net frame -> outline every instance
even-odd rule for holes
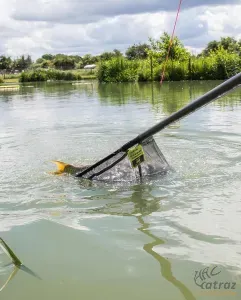
[[[112,155],[101,163],[98,163],[96,167],[89,170],[87,169],[84,175],[81,177],[92,180],[94,179],[98,180],[119,181],[132,180],[139,179],[145,176],[149,176],[156,175],[161,173],[163,174],[170,170],[170,167],[168,163],[153,137],[152,136],[139,143],[142,147],[144,152],[144,161],[137,168],[133,168],[129,159],[128,158],[128,150],[124,151],[118,152],[114,155]]]

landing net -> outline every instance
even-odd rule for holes
[[[153,137],[152,136],[144,140],[141,144],[144,154],[144,159],[141,163],[137,163],[136,167],[133,166],[128,156],[128,152],[120,152],[96,167],[92,169],[83,175],[83,178],[105,181],[132,181],[142,177],[164,174],[170,169],[170,167],[166,160],[164,156],[157,145]]]

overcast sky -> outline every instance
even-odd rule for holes
[[[45,53],[62,53],[83,55],[87,53],[98,54],[105,51],[111,51],[116,48],[123,52],[132,44],[142,42],[147,42],[149,37],[158,38],[165,31],[171,34],[173,27],[179,0],[73,0],[0,0],[0,55],[4,54],[16,57],[22,54],[30,54],[35,59]],[[183,0],[182,6],[176,30],[176,34],[187,48],[194,52],[199,52],[211,40],[218,39],[222,36],[231,36],[241,39],[241,0]]]

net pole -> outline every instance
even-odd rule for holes
[[[236,87],[241,84],[241,73],[239,73],[232,77],[200,97],[185,106],[178,111],[172,114],[157,124],[135,138],[126,144],[122,146],[121,151],[125,151],[136,144],[151,136],[155,134],[166,127],[193,112],[197,110],[203,106],[215,100]]]
[[[99,161],[83,171],[76,174],[75,177],[81,177],[104,162],[113,157],[117,154],[121,152],[126,152],[130,148],[139,143],[140,143],[147,138],[155,134],[166,127],[200,108],[205,105],[215,100],[236,87],[241,84],[241,73],[238,74],[225,81],[216,87],[185,106],[178,111],[172,114],[160,122],[149,129],[132,140],[125,144],[120,148],[106,157]]]

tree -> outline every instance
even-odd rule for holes
[[[113,50],[115,56],[117,57],[122,56],[122,54],[120,50],[116,49]]]
[[[127,58],[127,59],[131,60],[136,59],[143,59],[147,58],[148,55],[147,52],[150,48],[151,47],[147,44],[146,43],[142,44],[138,43],[140,44],[134,44],[134,45],[129,47],[126,51],[125,54]]]
[[[44,54],[43,56],[42,54],[42,59],[47,60],[53,60],[54,59],[54,55],[50,54]]]
[[[83,56],[82,59],[82,66],[81,64],[82,69],[85,65],[91,64],[95,64],[98,60],[99,59],[95,56],[90,55],[92,54],[87,54]]]
[[[115,55],[113,52],[104,52],[100,55],[100,59],[105,61],[108,60],[112,59]]]
[[[98,60],[100,60],[104,61],[109,60],[115,57],[119,57],[123,55],[122,54],[118,49],[114,49],[113,52],[103,52],[103,53],[99,55]]]
[[[41,57],[42,58],[38,58],[36,61],[37,64],[40,64],[44,62],[45,60],[45,59]]]
[[[11,69],[12,65],[12,61],[10,57],[2,56],[0,56],[0,70],[4,70],[9,71]]]
[[[238,42],[234,38],[230,37],[222,37],[220,43],[220,45],[224,48],[222,49],[229,51],[227,52],[236,53],[240,53],[240,46]]]
[[[53,62],[50,60],[44,60],[40,65],[41,68],[46,68],[44,69],[51,68],[53,67]]]
[[[230,53],[235,53],[241,55],[241,41],[238,41],[236,40],[232,37],[221,37],[220,41],[216,41],[216,40],[209,42],[206,48],[202,51],[202,55],[205,56],[209,56],[214,50],[214,52],[219,50],[218,49],[221,47],[225,50],[226,50]]]
[[[163,61],[167,56],[170,45],[171,36],[167,34],[169,33],[164,32],[162,36],[158,39],[160,40],[155,40],[149,37],[149,41],[151,45],[151,51],[155,53],[155,56],[160,57]],[[174,37],[172,43],[169,54],[169,58],[172,60],[180,60],[178,61],[186,60],[190,57],[190,53],[186,50],[184,46],[181,42],[177,37]]]
[[[215,40],[210,42],[209,42],[207,46],[203,51],[202,53],[204,56],[208,56],[212,51],[216,51],[217,50],[219,46],[219,42]]]
[[[21,71],[26,69],[30,67],[32,63],[32,60],[30,55],[28,55],[25,59],[25,57],[23,54],[22,56],[14,61],[14,68],[19,70]]]
[[[32,63],[32,59],[30,55],[28,55],[26,59],[26,66],[27,68],[30,67],[33,62]]]
[[[76,68],[75,67],[75,62],[74,58],[70,57],[66,55],[61,54],[57,54],[54,59],[53,61],[53,65],[58,69],[68,70]]]
[[[78,55],[70,55],[69,57],[73,59],[75,62],[76,63],[80,63],[78,62],[82,61],[82,57]]]

